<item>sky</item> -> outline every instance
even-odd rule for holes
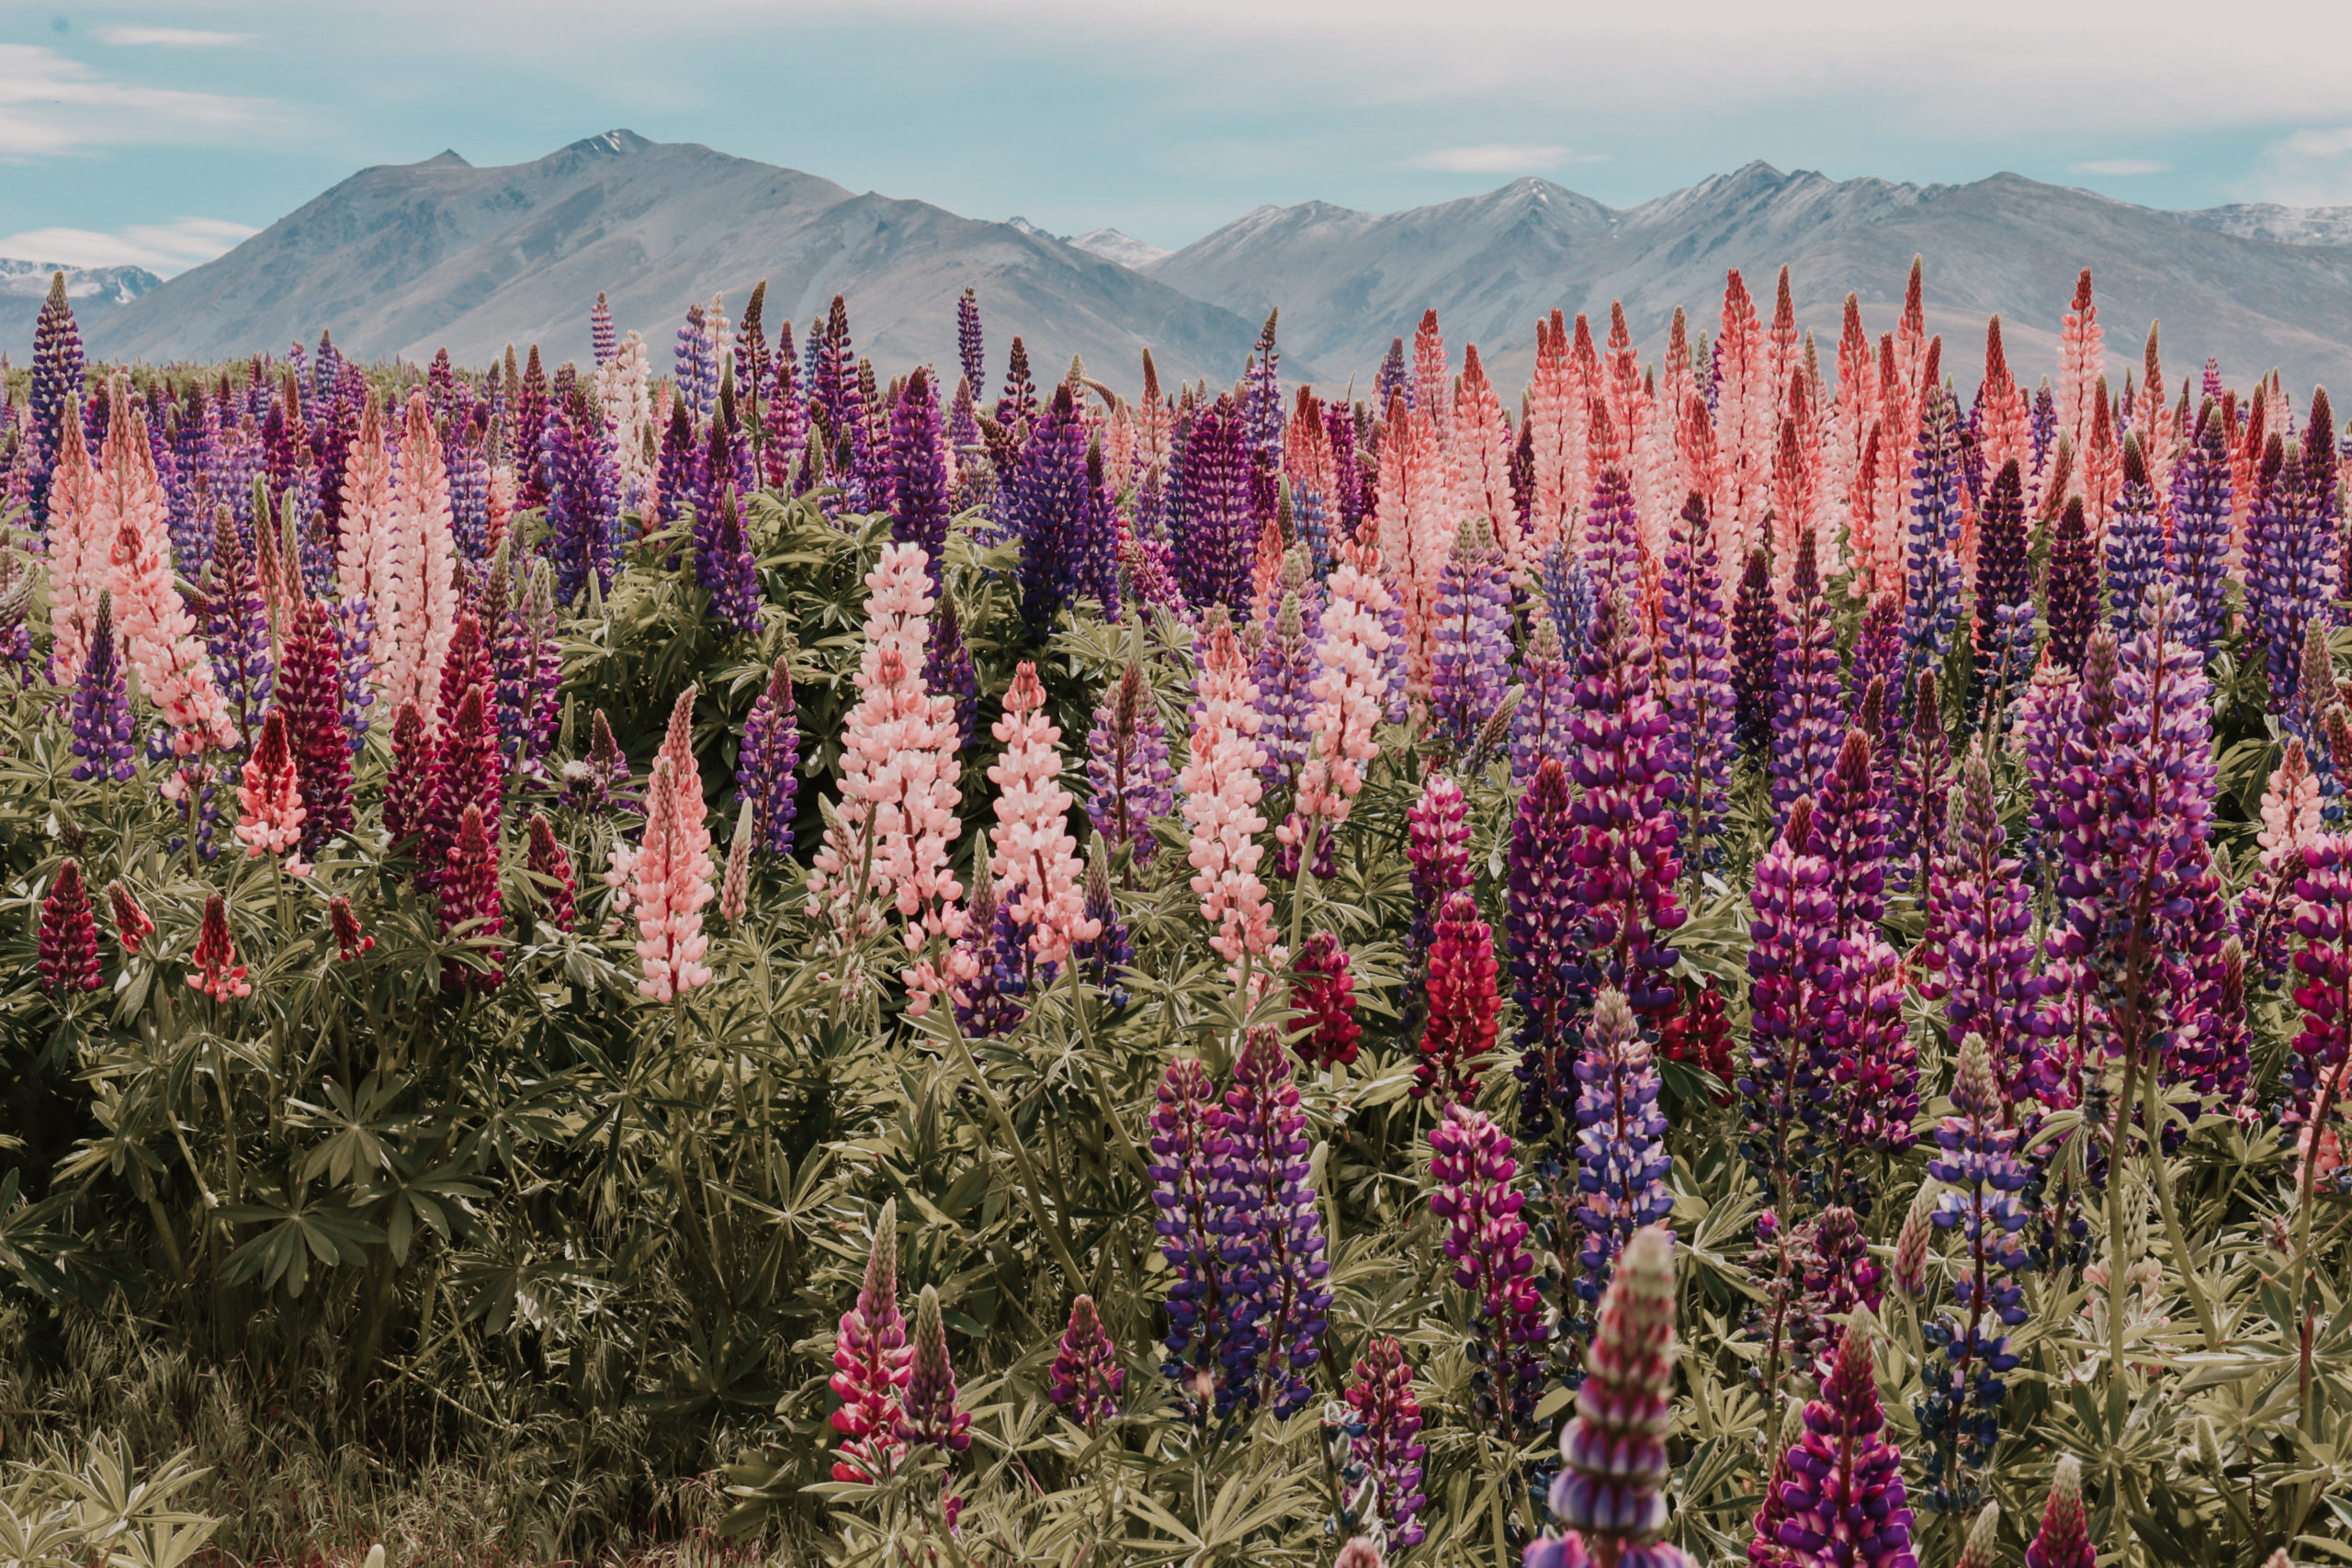
[[[1709,0],[1602,8],[1540,0],[177,0],[174,5],[0,3],[0,257],[84,265],[135,264],[167,276],[210,257],[365,165],[420,161],[450,148],[479,165],[526,161],[609,128],[694,142],[987,220],[1020,215],[1057,234],[1107,226],[1174,248],[1258,206],[1318,199],[1382,212],[1474,194],[1531,174],[1626,207],[1756,160],[1845,177],[1960,184],[2005,170],[2152,206],[2186,209],[2234,201],[2352,202],[2352,7],[2289,4],[2234,27],[2206,4],[1994,0],[1966,6],[1889,6],[1881,0]]]

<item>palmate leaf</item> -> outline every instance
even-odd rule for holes
[[[289,1296],[300,1298],[305,1289],[312,1259],[327,1269],[361,1261],[368,1246],[386,1242],[385,1232],[338,1200],[312,1201],[307,1183],[298,1180],[276,1195],[278,1201],[231,1205],[220,1212],[233,1224],[262,1224],[266,1229],[233,1250],[222,1265],[222,1281],[232,1284],[258,1279],[265,1290],[276,1290],[283,1282]]]
[[[404,1156],[395,1162],[390,1183],[376,1183],[361,1195],[362,1202],[385,1205],[379,1217],[395,1262],[405,1264],[419,1225],[431,1232],[446,1245],[457,1239],[464,1218],[463,1202],[490,1197],[490,1190],[465,1178],[462,1168],[451,1163],[413,1177],[406,1173],[407,1161]]]
[[[300,1100],[289,1100],[289,1109],[300,1113],[296,1124],[333,1129],[329,1138],[311,1151],[300,1168],[300,1179],[310,1182],[324,1173],[336,1187],[389,1168],[391,1157],[387,1145],[408,1122],[392,1109],[409,1089],[408,1079],[397,1074],[388,1080],[371,1072],[355,1090],[333,1079],[324,1084],[327,1105],[323,1108]]]

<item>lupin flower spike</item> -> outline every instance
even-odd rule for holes
[[[106,890],[118,940],[127,954],[139,953],[146,938],[153,933],[156,926],[129,887],[120,879],[108,882]]]
[[[1669,1425],[1675,1337],[1674,1242],[1661,1226],[1640,1230],[1627,1246],[1600,1308],[1575,1409],[1559,1444],[1565,1466],[1549,1487],[1548,1506],[1568,1533],[1535,1542],[1523,1556],[1526,1568],[1691,1568],[1690,1559],[1678,1547],[1659,1540],[1666,1523],[1667,1431]]]
[[[1294,964],[1293,1000],[1306,1032],[1293,1045],[1303,1061],[1314,1067],[1329,1067],[1351,1063],[1358,1057],[1361,1028],[1355,1018],[1354,997],[1349,953],[1330,931],[1321,931],[1309,935]]]
[[[38,968],[41,991],[52,997],[97,991],[102,986],[93,911],[78,862],[69,857],[63,861],[41,906],[38,935]]]
[[[1647,1041],[1640,1034],[1624,994],[1611,987],[1597,998],[1587,1032],[1587,1048],[1573,1072],[1582,1087],[1576,1109],[1577,1219],[1587,1234],[1577,1259],[1584,1272],[1574,1287],[1586,1302],[1597,1302],[1611,1280],[1622,1251],[1636,1234],[1665,1220],[1673,1204],[1665,1181],[1672,1162],[1664,1139],[1668,1124],[1657,1102],[1662,1083]]]
[[[1034,662],[1022,662],[991,732],[1005,749],[987,775],[999,788],[989,871],[996,879],[997,894],[1013,922],[1027,929],[1031,949],[1040,963],[1057,964],[1067,960],[1075,945],[1101,935],[1100,924],[1085,915],[1082,867],[1075,853],[1076,843],[1065,826],[1072,799],[1061,785],[1060,730],[1043,716],[1045,694]]]
[[[1999,1506],[1988,1501],[1979,1512],[1971,1529],[1955,1568],[2000,1568],[1998,1543]]]
[[[330,933],[336,944],[338,962],[350,963],[375,945],[373,936],[366,933],[347,897],[337,895],[329,898],[327,911]]]
[[[560,931],[571,931],[576,919],[576,888],[573,870],[566,851],[555,836],[553,825],[544,812],[534,812],[527,823],[527,870],[534,882],[537,899],[544,903],[549,919]]]
[[[2052,1482],[2037,1535],[2029,1545],[2024,1558],[2028,1568],[2095,1568],[2098,1555],[2089,1537],[2088,1523],[2081,1494],[2081,1465],[2075,1456],[2062,1453],[2056,1463]]]
[[[131,742],[132,720],[123,672],[120,646],[112,619],[110,592],[100,591],[87,653],[75,677],[72,699],[72,752],[78,760],[72,773],[76,780],[105,779],[128,783],[135,774]]]
[[[1526,1197],[1512,1186],[1518,1168],[1510,1137],[1482,1112],[1452,1102],[1430,1133],[1431,1213],[1446,1223],[1443,1253],[1454,1265],[1451,1279],[1471,1297],[1476,1334],[1471,1348],[1477,1414],[1495,1432],[1514,1437],[1532,1422],[1542,1377],[1543,1346],[1549,1337],[1527,1247],[1528,1224],[1520,1215]]]
[[[1857,1315],[1823,1367],[1821,1396],[1804,1406],[1804,1433],[1785,1455],[1788,1476],[1780,1494],[1788,1512],[1778,1527],[1779,1543],[1809,1562],[1844,1564],[1855,1568],[1916,1568],[1900,1451],[1884,1435],[1885,1423],[1877,1391],[1868,1321]]]
[[[1150,822],[1172,809],[1168,742],[1140,661],[1130,660],[1115,687],[1096,710],[1088,739],[1089,817],[1098,835],[1131,846],[1134,865],[1144,865],[1159,845]]]
[[[751,841],[763,853],[788,859],[792,852],[801,745],[788,654],[777,657],[769,682],[746,719],[736,770],[738,794],[754,810]]]
[[[219,1002],[232,1001],[251,995],[252,986],[245,980],[246,967],[237,963],[227,917],[226,898],[217,892],[209,895],[202,917],[198,939],[190,956],[194,971],[187,976],[188,985]]]
[[[831,1427],[845,1438],[831,1473],[834,1481],[874,1484],[889,1472],[905,1446],[898,1432],[904,1391],[911,1377],[914,1348],[908,1343],[905,1322],[897,1302],[896,1207],[894,1200],[886,1201],[876,1221],[863,1282],[854,1304],[841,1317],[834,1347],[831,1388],[843,1403],[831,1416]]]
[[[957,1387],[948,1352],[943,1318],[935,1287],[923,1286],[915,1323],[909,1380],[904,1389],[897,1429],[902,1442],[920,1443],[961,1453],[970,1447],[970,1415],[960,1408]]]
[[[1427,1531],[1416,1517],[1425,1499],[1420,1490],[1426,1448],[1417,1438],[1424,1424],[1410,1369],[1396,1338],[1374,1335],[1368,1343],[1343,1396],[1352,1418],[1348,1424],[1347,1479],[1351,1488],[1368,1479],[1374,1488],[1374,1505],[1385,1538],[1403,1549],[1420,1543]]]
[[[1437,920],[1430,954],[1428,991],[1429,1015],[1410,1091],[1416,1099],[1434,1093],[1465,1105],[1474,1100],[1478,1082],[1476,1071],[1496,1044],[1498,1004],[1496,962],[1491,933],[1469,892],[1451,893]]]
[[[644,835],[630,863],[630,897],[639,923],[638,951],[645,969],[639,992],[664,1004],[710,981],[711,972],[702,962],[709,939],[702,933],[700,909],[712,897],[709,835],[697,768],[691,743],[695,688],[689,687],[676,701],[649,788]]]
[[[752,800],[746,799],[741,805],[723,874],[719,901],[719,915],[732,926],[741,920],[747,909],[749,863],[754,835],[754,807]]]
[[[1937,1205],[1931,1184],[1923,1184],[1910,1205],[1897,1236],[1889,1278],[1895,1289],[1915,1302],[1923,1297],[1927,1288],[1927,1260],[1928,1245],[1935,1229],[1932,1220]]]
[[[286,853],[285,870],[296,876],[306,876],[311,868],[300,854],[306,809],[302,803],[295,763],[288,740],[286,716],[282,708],[273,708],[265,721],[259,741],[244,764],[237,793],[242,818],[235,829],[236,837],[248,846],[248,858]]]
[[[1115,1348],[1102,1324],[1092,1296],[1081,1293],[1075,1298],[1050,1371],[1048,1398],[1091,1436],[1119,1415],[1117,1400],[1124,1388],[1125,1370],[1117,1362]]]

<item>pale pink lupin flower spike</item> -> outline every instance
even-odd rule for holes
[[[645,969],[639,991],[656,1001],[668,1003],[713,978],[701,961],[709,941],[701,931],[701,908],[713,897],[713,867],[698,769],[691,747],[692,712],[696,691],[691,686],[678,697],[649,784],[644,833],[628,867],[630,901],[639,920],[638,951]]]
[[[111,392],[112,409],[97,485],[102,496],[93,511],[110,515],[115,528],[107,583],[129,656],[139,672],[142,692],[173,731],[174,752],[187,757],[236,740],[226,703],[215,683],[209,659],[175,580],[167,524],[168,502],[153,464],[142,407],[130,402],[126,383],[118,377]]]
[[[423,714],[436,713],[441,673],[459,613],[451,508],[446,463],[423,388],[411,395],[383,556],[385,575],[377,609],[377,635],[388,705],[395,712],[403,702],[414,701]]]
[[[312,868],[300,856],[300,846],[307,813],[300,797],[297,765],[288,742],[283,708],[271,709],[252,755],[244,763],[237,793],[241,818],[233,832],[248,848],[248,858],[286,853],[285,870],[295,876],[307,876]]]
[[[753,836],[753,803],[746,798],[741,804],[721,884],[720,914],[731,925],[741,921],[746,912],[748,900],[748,869]]]
[[[1329,601],[1322,614],[1316,656],[1320,668],[1308,688],[1316,702],[1308,719],[1313,749],[1297,784],[1298,815],[1334,829],[1347,819],[1352,799],[1362,788],[1364,764],[1378,754],[1374,734],[1387,700],[1384,660],[1391,640],[1382,620],[1393,602],[1381,575],[1379,550],[1368,544],[1342,544],[1329,582]],[[1305,832],[1286,823],[1276,829],[1277,838],[1287,845]]]
[[[2262,827],[2256,834],[2262,867],[2275,874],[2291,864],[2300,868],[2301,853],[2322,832],[2321,787],[2301,739],[2290,737],[2279,765],[2270,776],[2260,806]]]
[[[388,596],[390,539],[392,510],[391,467],[386,446],[380,405],[372,397],[365,402],[358,434],[346,459],[342,487],[342,520],[338,536],[337,588],[345,601],[363,600],[379,615]],[[389,671],[380,658],[374,662],[378,683],[380,687]]]
[[[1229,623],[1216,626],[1202,658],[1198,687],[1199,705],[1187,763],[1179,776],[1183,816],[1193,833],[1187,860],[1196,872],[1190,886],[1202,897],[1201,914],[1216,928],[1210,945],[1230,964],[1238,964],[1246,954],[1263,956],[1273,948],[1275,937],[1267,891],[1256,872],[1263,849],[1255,840],[1267,825],[1256,808],[1261,793],[1261,748],[1254,738],[1261,723],[1254,685]]]
[[[987,774],[999,790],[990,865],[1000,902],[1014,921],[1031,925],[1030,948],[1042,964],[1066,961],[1074,944],[1100,936],[1100,922],[1084,917],[1083,868],[1066,824],[1073,799],[1060,784],[1059,729],[1043,716],[1044,693],[1033,662],[1023,661],[1003,701],[1003,714],[991,731],[1006,750]]]
[[[80,419],[65,418],[49,502],[49,575],[53,636],[51,670],[52,683],[70,689],[80,675],[86,660],[99,594],[108,587],[110,556],[119,525],[112,508],[99,505],[99,491]]]
[[[842,796],[809,875],[810,916],[828,918],[843,939],[854,940],[872,930],[873,901],[889,899],[909,922],[907,943],[917,950],[930,935],[953,939],[962,933],[961,886],[951,871],[948,848],[960,834],[957,738],[953,698],[930,694],[922,674],[932,607],[926,555],[920,545],[889,544],[865,580],[869,592],[861,667],[854,680],[862,694],[844,724]]]

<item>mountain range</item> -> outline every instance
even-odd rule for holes
[[[1778,266],[1790,265],[1799,320],[1833,353],[1845,294],[1857,293],[1872,333],[1892,326],[1914,254],[1927,257],[1924,298],[1930,328],[1948,334],[1947,368],[1973,383],[1987,314],[2001,313],[2013,365],[2030,381],[2056,366],[2056,329],[2082,266],[2093,267],[2112,374],[2137,365],[2149,321],[2161,320],[2165,367],[2174,380],[2214,355],[2234,382],[2276,366],[2296,385],[2340,378],[2352,352],[2352,209],[2247,205],[2172,213],[2005,173],[1964,185],[1912,185],[1782,172],[1760,162],[1635,207],[1612,208],[1544,179],[1522,178],[1482,196],[1381,215],[1316,202],[1256,209],[1171,254],[1108,228],[1063,238],[1027,222],[968,220],[927,203],[851,192],[816,175],[616,130],[525,164],[477,169],[452,151],[421,164],[365,169],[220,257],[123,302],[89,323],[93,352],[114,358],[227,359],[331,330],[347,353],[422,360],[442,346],[469,364],[535,341],[556,360],[586,357],[588,304],[603,289],[621,327],[639,327],[662,367],[686,301],[722,293],[734,314],[753,280],[768,279],[767,318],[807,322],[843,292],[857,347],[884,366],[955,363],[955,300],[967,286],[978,290],[996,369],[1013,333],[1024,337],[1041,379],[1079,354],[1096,376],[1131,388],[1147,344],[1168,378],[1237,376],[1265,311],[1277,306],[1288,378],[1367,384],[1384,352],[1433,306],[1450,343],[1478,342],[1506,387],[1529,370],[1534,319],[1556,306],[1605,323],[1611,300],[1623,300],[1635,341],[1653,350],[1678,305],[1695,332],[1715,330],[1727,268],[1740,268],[1768,315]]]
[[[2173,379],[2213,354],[2236,380],[2277,366],[2296,384],[2343,377],[2352,343],[2352,223],[2336,244],[2280,242],[2290,214],[2308,209],[2312,238],[2335,238],[2339,209],[2241,209],[2178,215],[2005,174],[1961,186],[1917,186],[1788,172],[1758,163],[1636,207],[1615,209],[1543,179],[1521,179],[1484,196],[1381,216],[1317,203],[1259,209],[1143,268],[1148,276],[1249,317],[1279,303],[1283,342],[1315,364],[1365,370],[1431,306],[1450,339],[1487,344],[1504,386],[1516,385],[1532,365],[1532,318],[1555,306],[1589,312],[1601,333],[1611,300],[1623,300],[1636,343],[1654,344],[1678,305],[1689,308],[1692,332],[1717,330],[1726,269],[1739,267],[1769,319],[1778,265],[1790,265],[1798,320],[1834,355],[1846,294],[1855,292],[1874,333],[1894,324],[1914,255],[1925,256],[1924,300],[1929,329],[1948,335],[1945,366],[1968,386],[1980,367],[1986,316],[1999,312],[2013,368],[2030,380],[2056,367],[2056,331],[2083,267],[2091,266],[2112,373],[2137,365],[2150,321],[2162,321],[2166,374]]]
[[[67,293],[78,321],[87,326],[103,321],[124,306],[155,289],[164,281],[153,273],[132,265],[98,267],[62,266],[53,263],[0,258],[0,343],[13,346],[28,344],[35,323],[57,272],[65,273]]]
[[[92,352],[116,358],[218,360],[314,339],[324,327],[349,354],[424,360],[444,346],[459,364],[478,364],[534,341],[557,361],[587,358],[589,304],[604,290],[616,324],[643,331],[656,366],[664,368],[686,303],[722,293],[733,315],[757,280],[766,278],[765,321],[807,323],[845,293],[855,346],[884,367],[955,362],[956,299],[968,286],[981,296],[998,364],[1012,334],[1023,334],[1043,376],[1055,375],[1077,354],[1106,370],[1135,365],[1148,345],[1179,376],[1227,376],[1241,363],[1258,327],[1080,248],[1012,225],[967,220],[927,203],[860,194],[807,174],[615,130],[526,164],[478,169],[452,151],[416,164],[372,167],[353,175],[219,258],[181,275],[91,332]]]

